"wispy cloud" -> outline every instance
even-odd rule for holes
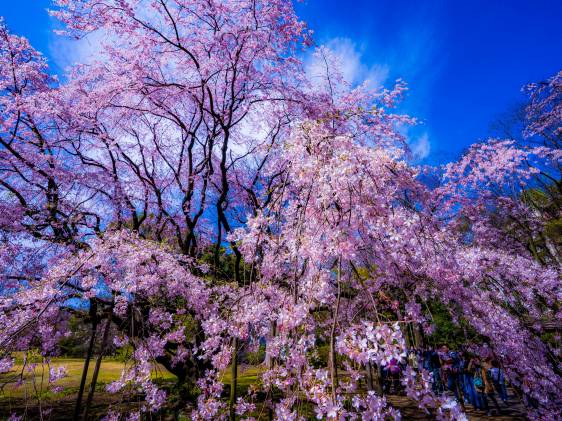
[[[354,38],[340,37],[326,38],[322,44],[329,48],[338,59],[344,79],[352,85],[358,85],[369,79],[371,86],[376,87],[392,84],[398,78],[404,79],[410,88],[410,93],[400,106],[399,111],[412,115],[422,122],[422,126],[408,130],[404,134],[416,160],[422,160],[430,156],[432,139],[426,117],[430,112],[434,86],[438,81],[444,58],[442,54],[440,37],[436,36],[438,27],[429,18],[421,20],[417,17],[408,23],[400,26],[391,37],[392,42],[376,31],[370,33],[368,38]],[[310,59],[306,63],[309,74],[320,71],[320,63]]]
[[[317,41],[329,49],[338,63],[343,78],[349,85],[354,86],[367,82],[370,87],[376,88],[391,84],[396,78],[403,78],[410,86],[412,94],[407,97],[400,110],[409,114],[423,121],[432,99],[432,88],[438,79],[442,59],[439,55],[439,39],[435,32],[435,25],[427,19],[405,23],[395,30],[391,43],[376,31],[363,39],[338,36]],[[87,63],[99,57],[105,35],[101,31],[97,31],[80,40],[69,39],[53,34],[49,44],[50,55],[58,67],[63,70],[76,63]],[[418,129],[408,130],[404,133],[415,160],[423,160],[431,154],[431,142],[428,127]],[[322,80],[326,71],[325,64],[321,58],[312,54],[305,56],[305,69],[311,81]],[[52,25],[53,29],[60,25],[53,20]]]
[[[363,56],[364,52],[352,39],[340,37],[342,38],[334,38],[325,43],[323,46],[330,50],[337,62],[343,78],[349,85],[354,86],[367,82],[373,87],[381,87],[386,81],[389,74],[389,68],[383,64],[377,64],[369,65]],[[306,71],[312,81],[319,77],[325,73],[325,65],[320,57],[311,54],[306,60]]]
[[[85,37],[79,40],[73,39],[53,33],[49,41],[49,54],[52,58],[57,66],[63,71],[69,67],[78,63],[87,64],[99,57],[102,39],[104,34],[100,31],[96,31],[89,34]]]
[[[422,160],[428,157],[430,153],[431,149],[431,145],[429,140],[429,136],[427,131],[417,138],[410,141],[409,145],[412,152],[413,158],[416,160]]]

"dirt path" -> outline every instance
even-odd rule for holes
[[[513,398],[508,405],[500,404],[501,413],[498,415],[486,416],[486,413],[482,411],[478,411],[470,405],[466,405],[466,413],[470,421],[488,420],[501,421],[522,421],[526,420],[524,408],[522,404]],[[414,401],[404,396],[392,395],[386,397],[387,399],[392,405],[401,411],[404,420],[433,420],[434,418],[423,413],[417,406]]]

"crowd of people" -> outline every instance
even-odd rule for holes
[[[437,394],[452,393],[462,406],[471,405],[478,410],[485,411],[487,415],[498,414],[502,411],[498,399],[502,401],[504,406],[508,406],[508,399],[507,382],[500,364],[496,359],[491,356],[482,357],[477,355],[472,355],[465,351],[452,351],[446,344],[437,349],[413,349],[408,352],[407,363],[419,370],[424,369],[431,373],[433,390]],[[385,393],[397,392],[400,386],[398,381],[400,373],[405,367],[396,360],[392,360],[383,370],[383,386]]]

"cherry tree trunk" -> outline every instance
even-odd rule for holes
[[[102,360],[104,356],[110,329],[111,322],[109,318],[108,319],[105,326],[101,344],[99,353],[94,370],[86,403],[84,409],[82,419],[83,421],[87,420],[87,416],[95,393],[96,384],[100,369]]]
[[[367,375],[367,387],[369,391],[375,390],[374,389],[372,366],[370,362],[367,362],[366,366],[365,367]]]
[[[95,316],[92,319],[92,330],[88,347],[86,358],[84,362],[83,370],[79,389],[76,401],[73,419],[75,421],[79,420],[81,406],[87,377],[90,360],[93,354],[93,352],[95,341],[97,329],[97,321],[95,317],[96,307],[95,302],[91,302],[90,313]]]
[[[235,408],[237,396],[237,383],[238,369],[237,371],[238,363],[238,342],[237,338],[233,338],[233,343],[232,358],[231,371],[230,394],[229,406],[230,420],[235,421]]]

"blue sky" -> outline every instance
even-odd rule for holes
[[[455,158],[470,144],[489,135],[491,122],[523,98],[520,89],[527,83],[544,79],[562,69],[562,0],[474,0],[470,1],[438,0],[431,1],[399,0],[306,0],[297,6],[298,13],[314,31],[316,42],[327,44],[340,53],[350,75],[355,79],[370,77],[380,83],[389,83],[400,77],[408,82],[410,91],[402,109],[423,120],[423,125],[410,132],[413,142],[428,163],[444,162]],[[55,71],[60,71],[68,62],[68,44],[57,40],[51,32],[53,23],[44,10],[50,5],[50,0],[0,0],[0,12],[13,32],[27,36],[34,46],[50,58]]]

